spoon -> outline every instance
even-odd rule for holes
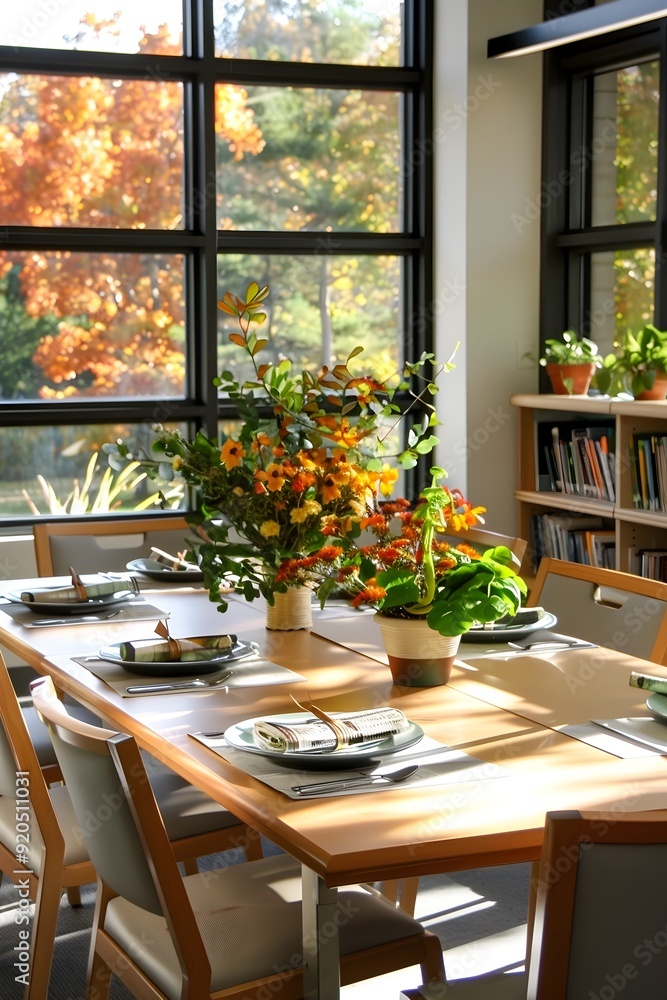
[[[292,786],[291,790],[301,795],[325,794],[342,790],[364,787],[384,782],[392,784],[403,782],[418,770],[419,764],[411,764],[389,769],[381,773],[376,773],[348,778],[344,778],[304,785]]]

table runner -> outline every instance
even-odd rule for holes
[[[278,665],[259,656],[252,656],[222,662],[218,671],[202,675],[202,679],[214,681],[232,669],[232,674],[226,682],[220,685],[220,689],[231,688],[242,688],[303,682],[307,678],[289,669]],[[216,688],[205,687],[184,690],[154,692],[149,695],[138,693],[129,693],[126,688],[146,684],[168,684],[172,682],[187,679],[183,677],[170,677],[150,676],[131,673],[118,664],[103,660],[93,654],[85,656],[74,656],[73,660],[83,666],[123,697],[150,697],[179,694],[209,693]]]
[[[207,737],[202,733],[190,733],[189,735],[218,754],[230,763],[292,799],[325,798],[403,788],[420,788],[454,783],[479,782],[484,779],[510,777],[499,765],[450,748],[427,736],[422,739],[419,744],[383,757],[381,763],[369,768],[334,770],[298,769],[277,765],[273,759],[228,747],[222,737]],[[380,783],[365,787],[344,789],[327,793],[300,794],[292,791],[292,786],[307,783],[325,782],[368,774],[380,774],[396,764],[419,763],[419,770],[399,784]]]

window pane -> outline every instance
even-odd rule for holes
[[[352,362],[354,372],[373,371],[379,379],[387,378],[399,369],[403,362],[399,294],[402,266],[399,257],[343,257],[323,254],[319,256],[272,257],[268,258],[228,255],[219,256],[218,273],[219,299],[227,290],[242,296],[251,280],[270,285],[266,323],[261,327],[262,337],[268,337],[269,343],[262,352],[260,360],[273,361],[289,357],[297,368],[317,370],[323,365],[344,361],[357,345],[364,346],[364,353]],[[218,312],[220,369],[232,369],[238,379],[248,379],[254,374],[250,360],[246,362],[243,349],[229,343],[229,334],[239,330],[234,318]]]
[[[0,252],[0,402],[18,399],[56,399],[87,397],[182,397],[185,385],[183,256],[175,255],[49,252]]]
[[[21,47],[25,46],[54,49],[69,49],[164,54],[182,54],[182,0],[135,0],[123,6],[116,0],[24,0],[18,5],[7,0],[0,7],[0,44]]]
[[[105,513],[109,511],[132,511],[138,509],[157,492],[153,481],[131,469],[125,474],[111,471],[105,454],[100,451],[102,444],[121,438],[148,450],[153,438],[149,424],[145,421],[142,425],[66,426],[4,428],[0,437],[0,517],[57,514]],[[180,507],[183,494],[182,487],[168,494],[168,508]]]
[[[587,327],[583,332],[598,343],[602,354],[612,352],[614,340],[623,336],[628,329],[635,334],[645,325],[654,321],[655,255],[653,250],[646,248],[591,254],[591,311]]]
[[[398,231],[402,223],[399,210],[400,144],[399,118],[402,99],[397,93],[262,87],[249,87],[243,94],[255,118],[241,126],[233,105],[238,102],[238,89],[220,85],[216,90],[218,147],[218,224],[220,229],[293,231],[336,230],[382,233]],[[241,134],[245,146],[239,146],[224,125],[227,120]]]
[[[369,65],[398,65],[401,61],[401,0],[280,0],[214,0],[216,55],[232,58]]]
[[[183,227],[183,85],[145,79],[114,80],[91,77],[24,76],[4,74],[0,76],[0,197],[3,225],[178,229]]]
[[[605,225],[654,219],[656,214],[658,140],[659,83],[659,62],[651,62],[600,75],[595,80],[593,137],[590,148],[592,167],[592,225]]]

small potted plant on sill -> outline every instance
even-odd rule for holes
[[[660,331],[653,324],[648,324],[637,334],[627,331],[616,353],[609,354],[603,359],[602,364],[595,376],[595,385],[603,394],[616,395],[623,392],[629,392],[637,399],[664,399],[667,394],[667,331]]]
[[[562,339],[546,339],[544,346],[544,353],[539,362],[549,376],[554,394],[586,395],[597,368],[601,365],[597,345],[586,337],[579,337],[573,329],[567,329],[562,335]]]

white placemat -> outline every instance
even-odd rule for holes
[[[27,628],[71,627],[82,625],[94,625],[99,626],[108,622],[114,624],[133,621],[166,619],[170,614],[140,598],[110,609],[101,607],[98,612],[88,615],[78,615],[36,614],[30,609],[21,604],[8,602],[0,604],[0,610],[19,624]]]
[[[216,689],[257,687],[271,685],[299,683],[307,679],[302,675],[256,655],[222,663],[218,671],[202,675],[202,680],[213,681],[223,676],[231,669],[231,676]],[[120,665],[101,659],[93,654],[72,658],[111,687],[123,697],[131,697],[160,696],[174,694],[186,694],[209,693],[217,687],[188,688],[184,690],[166,690],[145,695],[140,693],[128,692],[127,688],[144,685],[168,684],[187,679],[180,677],[165,677],[141,675],[128,672]]]
[[[417,788],[503,777],[508,775],[496,764],[487,762],[458,750],[451,749],[426,736],[417,745],[384,757],[381,764],[368,769],[323,770],[287,768],[276,764],[273,759],[228,747],[222,736],[208,737],[201,733],[190,733],[191,736],[240,769],[293,799],[322,798],[403,788]],[[384,769],[394,768],[398,763],[419,763],[419,770],[399,784],[381,782],[365,787],[338,790],[324,794],[315,792],[311,796],[292,791],[293,786],[343,779],[366,774],[381,775]]]
[[[656,721],[643,717],[602,720],[596,720],[597,724],[593,722],[558,727],[558,731],[621,758],[637,758],[667,754],[667,727]],[[643,740],[650,741],[641,745]]]

